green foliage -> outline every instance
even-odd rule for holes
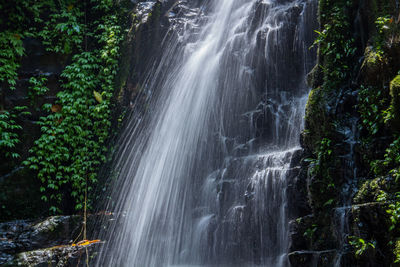
[[[336,203],[336,187],[332,173],[335,165],[333,149],[333,141],[328,138],[324,138],[319,142],[317,143],[316,150],[314,154],[314,158],[310,158],[305,161],[310,161],[309,174],[312,178],[312,182],[309,188],[310,192],[313,196],[314,200],[313,206],[318,210],[319,209],[321,210],[326,208],[333,207]]]
[[[393,201],[389,204],[389,208],[386,211],[390,216],[391,225],[389,229],[391,231],[393,231],[397,226],[400,221],[400,192],[397,192],[394,197]]]
[[[16,146],[20,141],[20,131],[22,128],[17,121],[19,117],[25,116],[31,114],[25,111],[26,107],[22,106],[18,106],[10,111],[0,111],[0,150],[7,158],[11,158],[15,159],[20,157],[19,153],[16,152]]]
[[[48,0],[37,1],[33,0],[17,0],[13,1],[3,1],[0,5],[0,83],[5,83],[2,85],[6,85],[11,89],[15,89],[15,86],[17,78],[17,71],[20,65],[19,60],[24,54],[23,39],[26,37],[33,36],[32,31],[29,27],[33,26],[38,18],[43,7],[48,2],[53,2]]]
[[[381,203],[387,208],[385,210],[389,217],[388,225],[389,225],[388,231],[390,234],[390,240],[388,245],[392,248],[394,259],[394,263],[400,263],[400,237],[399,239],[400,234],[398,228],[400,221],[400,192],[396,192],[394,193],[389,191],[387,187],[386,190],[380,190],[379,194],[376,200]]]
[[[393,121],[395,110],[394,105],[395,99],[390,102],[388,93],[376,87],[362,87],[359,94],[359,103],[357,107],[361,118],[361,129],[368,131],[368,136],[364,141],[364,145],[368,147],[372,141],[373,143],[373,137],[379,136],[389,122]],[[375,177],[379,176],[383,176],[390,173],[397,181],[400,176],[400,171],[398,162],[400,162],[400,137],[394,135],[394,140],[387,148],[383,159],[369,159],[372,173]]]
[[[42,134],[30,151],[31,155],[25,162],[31,169],[36,170],[43,185],[40,190],[43,194],[42,200],[51,202],[50,212],[61,212],[61,204],[67,191],[75,202],[75,210],[82,210],[86,194],[92,192],[93,185],[97,183],[97,175],[99,167],[105,160],[106,142],[110,132],[111,122],[111,100],[114,89],[114,80],[117,73],[120,45],[123,38],[123,33],[114,10],[114,1],[92,1],[94,11],[101,16],[82,25],[77,22],[84,14],[78,10],[71,12],[77,8],[65,4],[59,14],[50,15],[51,23],[39,34],[50,51],[67,54],[73,51],[81,51],[73,56],[71,64],[67,66],[61,75],[63,90],[57,94],[57,100],[55,104],[45,104],[44,109],[49,115],[40,118],[39,124],[41,128]],[[91,38],[90,47],[84,42],[85,38]],[[89,47],[91,51],[85,51]]]
[[[390,93],[391,101],[390,106],[387,111],[387,117],[386,121],[391,122],[392,126],[396,132],[400,132],[400,75],[397,75],[390,83]]]
[[[76,50],[82,51],[83,47],[80,47],[84,40],[84,33],[87,31],[85,23],[85,14],[82,8],[73,4],[76,1],[60,1],[58,6],[57,4],[49,5],[49,8],[52,12],[47,20],[45,21],[43,26],[37,34],[42,40],[42,42],[46,47],[46,51],[65,54],[69,54]],[[36,21],[42,22],[42,20],[38,20]],[[80,2],[76,2],[77,5]]]
[[[24,38],[21,34],[9,31],[5,31],[0,33],[0,83],[6,83],[10,89],[15,89],[16,81],[18,77],[17,70],[20,65],[18,61],[20,57],[24,54],[24,50],[21,38]]]
[[[400,158],[400,137],[398,137],[392,142],[386,150],[386,152],[383,159],[381,160],[375,160],[371,161],[371,168],[375,176],[383,176],[387,174],[387,173],[391,175],[392,175],[396,182],[398,182],[400,177],[400,170],[399,166]]]
[[[374,136],[378,134],[379,130],[383,128],[386,120],[390,115],[387,114],[387,110],[388,102],[387,96],[384,95],[383,91],[378,88],[374,87],[366,87],[362,86],[359,95],[359,102],[357,107],[359,112],[362,123],[361,128],[369,132],[370,136]]]
[[[339,117],[337,112],[327,109],[315,109],[321,104],[329,106],[320,99],[338,100],[337,94],[341,90],[354,90],[354,84],[359,84],[359,96],[357,110],[360,116],[360,137],[362,144],[361,152],[354,150],[355,154],[365,158],[361,162],[362,170],[358,175],[369,176],[357,196],[356,203],[375,202],[380,202],[376,209],[385,209],[387,216],[379,219],[383,227],[390,221],[390,234],[378,240],[391,240],[390,246],[393,250],[396,261],[400,261],[400,250],[398,224],[400,213],[400,202],[398,197],[400,168],[400,111],[398,102],[400,94],[400,78],[392,79],[398,66],[395,56],[398,52],[399,24],[393,16],[398,16],[398,10],[396,1],[385,1],[381,0],[368,2],[365,23],[371,25],[375,22],[376,32],[370,26],[364,27],[368,32],[368,41],[363,44],[368,46],[365,50],[364,61],[360,70],[357,63],[362,56],[357,47],[362,47],[354,39],[357,35],[352,33],[359,31],[354,28],[354,15],[361,10],[358,1],[338,0],[319,0],[319,17],[321,28],[317,32],[318,36],[315,42],[319,49],[319,58],[318,62],[323,78],[313,85],[323,92],[312,108],[306,107],[317,115],[305,113],[308,118],[314,118],[313,122],[306,121],[306,130],[312,132],[307,134],[317,138],[321,141],[313,140],[316,147],[306,143],[313,153],[309,170],[311,174],[309,186],[311,201],[315,213],[322,211],[316,218],[327,216],[326,208],[334,204],[338,192],[334,192],[335,183],[341,183],[341,177],[335,177],[335,171],[329,171],[333,168],[339,169],[343,163],[339,163],[338,157],[329,153],[333,143],[345,139],[340,136],[336,140],[334,127],[327,127],[335,117]],[[387,244],[379,243],[380,249],[375,249],[376,245],[375,241],[368,241],[358,237],[349,237],[349,243],[354,249],[355,256],[359,258],[382,252],[389,256],[385,250]],[[327,111],[324,120],[320,119],[322,112],[314,112],[320,110]],[[319,122],[323,131],[317,127]],[[389,90],[390,78],[392,82]],[[344,112],[339,111],[339,116]]]
[[[386,213],[389,215],[390,222],[388,230],[394,240],[400,234],[396,231],[400,218],[400,194],[396,185],[399,181],[400,175],[400,137],[396,132],[393,136],[393,140],[386,148],[384,156],[377,158],[370,155],[367,161],[370,165],[372,177],[385,177],[385,180],[388,185],[384,188],[380,189],[376,201],[387,205]],[[373,146],[373,141],[385,128],[388,122],[393,122],[395,110],[393,107],[393,99],[389,105],[389,97],[382,94],[382,91],[375,88],[371,88],[367,89],[363,88],[360,93],[360,102],[358,107],[362,121],[362,128],[368,129],[368,137],[364,141],[364,146]],[[399,262],[400,257],[396,246],[393,251],[395,262]],[[357,247],[356,256],[363,252],[365,248],[365,244]],[[388,243],[393,245],[393,240]]]
[[[391,45],[396,35],[399,33],[400,29],[399,24],[395,22],[393,17],[389,15],[384,15],[386,16],[381,16],[376,18],[375,24],[378,32],[378,34],[375,39],[375,46],[381,55],[382,53],[383,55],[383,48],[385,44]]]
[[[377,26],[378,32],[379,34],[383,34],[390,29],[390,25],[391,25],[393,21],[389,15],[385,15],[387,16],[379,17],[377,18],[375,22],[376,26]]]
[[[322,12],[321,19],[321,31],[316,31],[318,36],[314,44],[319,46],[319,53],[322,59],[322,63],[320,66],[324,73],[324,88],[329,90],[338,89],[350,75],[351,71],[350,67],[356,51],[356,47],[354,43],[354,38],[350,37],[351,29],[351,19],[347,13],[344,10],[351,7],[353,1],[320,1],[321,10],[329,9],[329,12]]]
[[[394,254],[395,258],[394,263],[400,263],[400,239],[397,239],[395,243]]]
[[[318,228],[318,225],[313,223],[311,228],[307,228],[305,232],[304,231],[303,236],[311,240],[313,239],[314,235]]]
[[[364,255],[369,249],[373,249],[373,251],[376,247],[376,242],[374,241],[370,242],[358,237],[354,236],[349,236],[349,244],[355,249],[355,253],[356,257],[359,257]]]
[[[32,21],[29,19],[37,15],[39,4],[35,1],[29,1],[17,0],[15,1],[5,1],[0,4],[0,78],[1,94],[5,94],[6,89],[14,90],[18,76],[17,72],[20,65],[20,58],[24,55],[23,38],[32,35],[27,31],[27,26]],[[0,144],[0,149],[7,158],[19,158],[20,156],[15,149],[17,144],[20,143],[19,133],[22,128],[17,122],[18,118],[29,113],[25,111],[26,107],[16,107],[10,110],[4,110],[0,111],[0,129],[1,133]]]
[[[389,217],[389,224],[390,240],[389,245],[392,246],[399,234],[397,229],[400,218],[400,194],[396,185],[399,181],[400,175],[400,137],[397,132],[390,133],[391,142],[386,146],[384,157],[367,154],[366,161],[370,166],[370,175],[377,180],[385,181],[386,186],[381,188],[378,185],[376,189],[378,194],[375,200],[383,204]],[[360,127],[367,132],[366,138],[362,141],[365,147],[374,147],[374,140],[389,130],[389,125],[395,130],[396,121],[398,112],[396,107],[398,106],[397,91],[397,76],[390,84],[391,89],[389,94],[387,87],[383,90],[377,87],[363,87],[360,91],[360,98],[358,108],[362,122]],[[366,248],[364,244],[358,244],[356,252],[356,256],[362,254]],[[395,258],[395,262],[399,262],[400,256],[395,246],[393,252]],[[382,51],[382,56],[386,56]]]
[[[31,99],[32,102],[34,102],[36,98],[36,97],[45,95],[49,90],[45,85],[47,81],[47,78],[43,76],[39,76],[37,77],[31,77],[29,80],[30,86],[30,90],[28,94]]]
[[[329,161],[333,151],[332,144],[332,140],[331,140],[327,138],[324,138],[319,142],[318,143],[316,151],[316,158],[314,159],[308,159],[308,161],[312,162],[313,167],[311,171],[312,174],[316,174],[322,171],[323,171],[323,166],[325,162]]]

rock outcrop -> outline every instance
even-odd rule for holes
[[[76,215],[74,216],[56,216],[50,217],[44,220],[23,220],[0,223],[0,266],[47,266],[51,263],[51,266],[76,266],[83,265],[86,260],[86,255],[93,256],[101,243],[100,241],[92,242],[77,242],[77,238],[82,238],[83,220],[81,216]],[[98,219],[98,215],[92,215],[88,217],[88,223],[93,224]]]
[[[309,75],[308,81],[312,89],[307,103],[305,129],[302,135],[302,144],[305,151],[303,158],[303,176],[299,176],[299,186],[308,198],[308,202],[312,211],[291,222],[291,235],[292,241],[289,258],[293,266],[395,266],[395,261],[399,259],[396,243],[399,237],[393,213],[398,202],[395,196],[399,189],[396,176],[398,165],[396,158],[398,148],[396,139],[398,128],[397,102],[399,101],[397,90],[400,51],[397,44],[400,36],[398,21],[399,7],[397,1],[328,1],[320,0],[319,5],[319,17],[321,28],[317,42],[319,46],[318,64]]]

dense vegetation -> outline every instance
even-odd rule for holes
[[[13,106],[9,103],[0,102],[0,148],[3,160],[7,161],[9,166],[25,166],[33,171],[41,183],[40,189],[42,200],[48,203],[51,213],[65,213],[82,210],[86,202],[90,208],[93,189],[97,182],[99,166],[106,161],[107,145],[111,132],[112,102],[120,53],[120,47],[125,34],[126,17],[125,2],[109,0],[88,0],[84,1],[66,0],[46,0],[34,1],[18,0],[14,1],[3,1],[0,5],[0,79],[2,99],[8,94],[13,94],[19,81],[19,70],[22,58],[26,56],[24,42],[31,40],[38,41],[48,54],[52,54],[60,60],[59,64],[64,68],[57,83],[55,100],[44,97],[49,93],[47,73],[38,73],[29,78],[29,89],[24,106]],[[23,134],[22,123],[32,112],[40,114],[37,124],[41,132],[30,148],[28,158],[22,158],[19,145]],[[1,205],[2,213],[7,214],[9,206]]]
[[[305,227],[301,234],[305,244],[299,251],[327,251],[340,248],[347,266],[381,265],[389,266],[400,262],[400,61],[400,25],[399,8],[394,0],[319,0],[319,17],[320,27],[315,44],[319,49],[318,63],[308,78],[312,88],[306,110],[306,125],[302,138],[306,156],[304,161],[308,183],[306,189],[312,211],[312,218],[305,216],[296,220]],[[37,189],[51,214],[82,212],[86,205],[91,206],[96,197],[94,190],[98,183],[99,168],[106,161],[108,142],[112,133],[115,80],[118,73],[121,47],[126,31],[126,1],[102,0],[16,0],[0,2],[0,159],[12,171],[16,170],[26,176],[33,174],[38,182]],[[38,41],[48,54],[57,58],[62,69],[55,87],[47,73],[38,72],[28,77],[22,77],[21,62],[27,56],[26,43],[33,40]],[[34,120],[40,131],[28,148],[20,145],[29,129],[24,128],[25,120]],[[13,105],[3,99],[15,93],[23,79],[28,90],[22,105]],[[348,227],[344,241],[334,230],[338,228],[337,207],[345,207]],[[13,219],[13,208],[0,204],[0,220]],[[142,39],[142,45],[153,45]],[[158,27],[156,20],[150,27]],[[0,202],[5,194],[0,191]],[[334,259],[328,257],[327,262],[331,263]]]
[[[309,223],[304,236],[308,239],[309,249],[323,250],[338,247],[345,258],[343,263],[352,266],[361,266],[365,264],[392,264],[400,262],[400,233],[398,229],[400,221],[400,151],[399,96],[400,67],[398,60],[400,53],[400,36],[399,11],[395,1],[344,1],[320,0],[319,17],[321,26],[316,43],[319,48],[319,63],[310,75],[310,82],[313,88],[308,102],[306,114],[306,129],[303,135],[303,141],[309,153],[309,188],[311,204],[316,221]],[[339,228],[336,216],[338,207],[352,205],[346,216],[349,228],[344,241],[334,229]],[[345,256],[352,253],[353,257]]]

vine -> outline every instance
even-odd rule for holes
[[[41,135],[30,150],[30,155],[23,163],[35,172],[42,183],[41,189],[42,199],[50,203],[50,211],[54,213],[68,212],[71,200],[75,201],[74,210],[82,210],[91,207],[91,193],[96,182],[99,166],[106,160],[107,144],[111,129],[111,115],[115,76],[118,71],[118,62],[120,55],[120,46],[125,34],[120,18],[127,12],[123,9],[124,1],[100,0],[88,0],[84,1],[70,0],[56,0],[26,1],[18,0],[13,3],[0,4],[0,9],[6,13],[0,18],[1,26],[8,30],[0,31],[0,81],[3,93],[6,88],[13,90],[18,79],[19,60],[24,54],[23,40],[28,36],[41,41],[47,52],[61,55],[68,64],[62,73],[60,83],[62,90],[58,92],[56,101],[47,103],[41,108],[46,115],[42,116],[37,123],[41,129]],[[5,110],[2,106],[0,114],[0,147],[7,157],[18,158],[19,154],[14,149],[19,142],[21,128],[18,118],[27,115],[25,108],[17,107],[10,111]],[[30,89],[28,95],[31,104],[36,107],[38,97],[43,96],[50,90],[46,86],[47,78],[42,74],[29,78]]]
[[[16,159],[20,157],[20,154],[16,151],[16,147],[20,142],[19,138],[22,127],[17,121],[24,116],[30,115],[30,112],[26,111],[27,107],[23,106],[16,106],[10,111],[5,111],[7,110],[0,111],[0,150],[6,158],[12,159]]]

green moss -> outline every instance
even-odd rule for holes
[[[400,75],[398,75],[391,81],[390,86],[391,105],[391,109],[393,116],[393,125],[396,131],[400,131]]]
[[[323,74],[321,69],[319,65],[317,64],[311,71],[307,76],[307,84],[312,88],[316,88],[322,85],[323,81]]]
[[[307,104],[306,105],[305,121],[306,127],[302,134],[303,145],[312,151],[315,151],[317,148],[317,143],[321,141],[325,137],[330,137],[329,132],[332,132],[330,120],[326,110],[327,104],[326,98],[327,94],[323,91],[322,87],[317,87],[319,88],[312,89],[309,95]]]
[[[395,254],[395,263],[400,263],[400,239],[397,239],[395,243],[394,256]]]
[[[387,190],[387,180],[381,177],[372,180],[368,180],[360,183],[359,190],[354,198],[354,203],[358,204],[370,202],[374,202],[378,201],[379,198],[382,197],[382,194],[385,194],[385,190]]]
[[[362,64],[361,70],[363,82],[366,85],[371,86],[375,86],[382,87],[382,81],[386,79],[387,74],[387,69],[389,66],[387,55],[385,55],[381,48],[377,48],[376,46],[369,46],[365,48],[364,56],[364,60]]]
[[[365,59],[364,63],[365,63],[367,67],[372,68],[377,67],[381,65],[383,61],[382,54],[381,54],[378,52],[373,50],[370,46],[366,48],[365,53]]]

